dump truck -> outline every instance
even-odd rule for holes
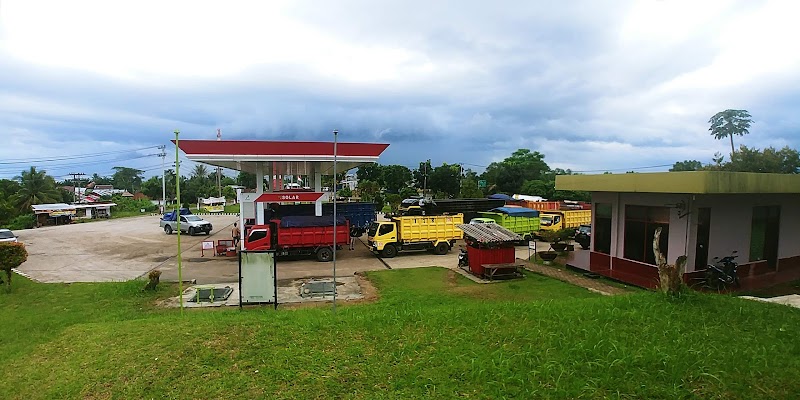
[[[349,244],[349,224],[343,216],[337,216],[336,233],[336,240],[334,244],[334,221],[332,216],[288,216],[281,219],[270,220],[268,224],[247,226],[244,246],[245,250],[275,250],[277,256],[315,256],[319,262],[326,262],[332,260],[334,246],[341,247]]]
[[[541,211],[539,215],[540,223],[540,230],[558,230],[566,228],[577,228],[581,225],[587,224],[591,224],[592,216],[592,210],[572,210],[554,211],[550,210],[548,211]]]
[[[368,230],[368,246],[374,253],[378,253],[387,258],[395,257],[399,251],[420,250],[430,250],[439,255],[445,254],[449,252],[457,240],[463,238],[463,232],[456,226],[464,222],[462,213],[454,215],[430,216],[404,216],[391,218],[387,221],[375,221]]]
[[[540,227],[539,211],[522,207],[499,207],[487,212],[479,212],[478,214],[483,219],[487,218],[492,220],[497,224],[521,236],[526,241],[533,239]]]

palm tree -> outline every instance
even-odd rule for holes
[[[16,204],[21,212],[26,213],[31,211],[31,206],[37,204],[49,203],[58,201],[61,197],[55,185],[55,180],[51,177],[47,175],[45,171],[37,171],[35,167],[30,167],[30,170],[24,171],[16,178],[20,183],[20,188],[16,196]]]
[[[751,116],[747,110],[737,110],[729,109],[718,113],[711,117],[709,121],[711,125],[709,130],[714,137],[719,140],[729,136],[732,149],[731,156],[735,153],[733,142],[733,136],[736,135],[742,136],[749,133],[749,128],[753,122]]]
[[[196,164],[191,174],[191,177],[194,178],[200,179],[202,181],[207,180],[209,174],[208,169],[205,165],[201,164]]]

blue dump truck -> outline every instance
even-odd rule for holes
[[[337,203],[337,216],[343,216],[349,223],[350,227],[355,227],[359,237],[363,234],[376,219],[376,204],[369,202],[345,202],[341,203]],[[270,204],[271,213],[266,211],[265,220],[280,219],[287,216],[315,216],[315,204]],[[323,216],[332,216],[333,212],[333,203],[323,203]]]

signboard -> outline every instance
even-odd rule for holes
[[[210,250],[214,249],[214,242],[212,241],[203,241],[202,244],[202,249],[205,250]]]
[[[275,257],[275,251],[239,251],[239,285],[240,305],[249,304],[272,303],[277,307],[277,283]]]
[[[291,202],[316,202],[325,194],[321,192],[274,192],[272,193],[262,193],[254,202],[266,202],[270,203]]]
[[[478,187],[481,188],[485,188],[487,185],[487,181],[485,180],[478,180]]]

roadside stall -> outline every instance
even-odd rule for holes
[[[459,257],[460,259],[459,266],[476,276],[491,280],[498,278],[511,278],[522,277],[522,264],[516,262],[515,249],[514,244],[522,240],[521,236],[497,224],[461,224],[457,227],[463,231],[466,248]]]
[[[71,223],[76,214],[76,206],[63,203],[55,203],[53,204],[40,204],[31,206],[36,218],[36,226],[57,225],[62,225]]]

